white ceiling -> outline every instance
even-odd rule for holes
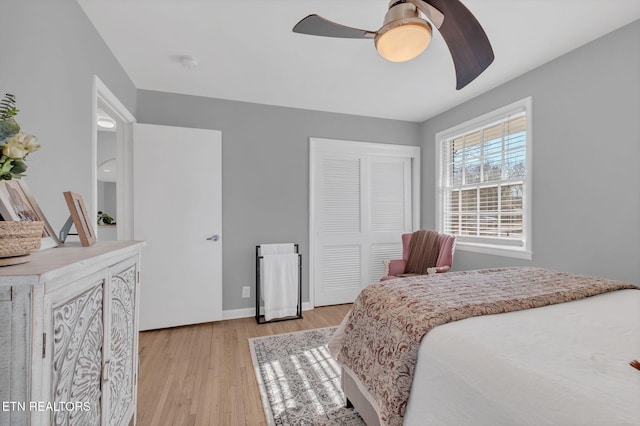
[[[390,63],[377,54],[372,40],[337,39],[296,34],[291,31],[296,22],[312,12],[344,25],[375,31],[380,27],[388,5],[387,0],[77,0],[137,88],[307,109],[420,122],[482,93],[609,32],[640,18],[640,0],[463,0],[483,26],[492,44],[496,59],[484,73],[462,90],[456,91],[453,63],[443,40],[435,30],[431,45],[420,57],[406,63]],[[191,55],[199,61],[199,67],[187,70],[177,62],[180,55]]]

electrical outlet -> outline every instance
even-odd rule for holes
[[[243,286],[242,289],[242,298],[249,298],[250,296],[250,286]]]

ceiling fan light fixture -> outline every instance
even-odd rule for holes
[[[382,28],[377,32],[374,40],[376,48],[381,56],[386,59],[393,62],[404,62],[415,58],[426,49],[430,42],[432,33],[432,27],[426,20],[420,17],[420,13],[417,8],[413,3],[400,0],[391,0],[389,4],[389,8],[385,16]]]
[[[432,34],[432,29],[430,23],[418,18],[407,22],[400,22],[396,21],[386,25],[379,31],[375,38],[375,45],[377,50],[382,57],[393,62],[404,62],[413,59],[422,53],[428,46],[430,42]]]
[[[316,14],[307,15],[293,27],[293,32],[307,35],[353,39],[374,39],[376,48],[381,56],[390,61],[401,62],[413,59],[428,47],[432,34],[432,24],[436,27],[447,46],[452,57],[456,75],[456,89],[460,90],[478,77],[494,60],[494,53],[485,31],[470,10],[464,6],[460,0],[390,0],[381,30],[373,31],[350,27],[333,22]]]

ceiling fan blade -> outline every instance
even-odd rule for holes
[[[367,39],[371,39],[375,37],[376,32],[353,28],[341,25],[328,20],[316,14],[312,14],[304,18],[293,27],[293,32],[304,34],[319,36],[343,38],[351,38],[358,39],[362,38]]]
[[[481,74],[494,60],[494,54],[490,43],[483,29],[472,13],[458,0],[423,0],[444,14],[444,20],[439,30],[449,49],[453,59],[457,82],[456,89],[460,90]]]

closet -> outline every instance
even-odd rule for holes
[[[310,143],[310,277],[314,306],[351,303],[363,287],[379,280],[384,274],[383,260],[401,257],[402,251],[401,234],[419,229],[420,203],[420,147],[413,146],[311,138]]]

